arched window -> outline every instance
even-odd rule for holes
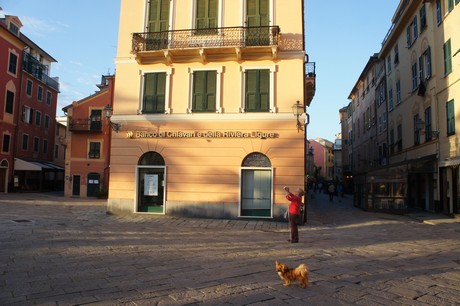
[[[141,157],[139,160],[139,161],[138,165],[153,165],[164,166],[165,164],[164,158],[158,153],[156,152],[148,152],[141,156]]]
[[[261,153],[257,152],[249,154],[242,162],[242,167],[271,167],[271,163],[267,156]]]

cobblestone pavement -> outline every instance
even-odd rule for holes
[[[300,227],[300,244],[288,244],[288,223],[268,221],[192,219],[145,215],[115,216],[106,214],[105,201],[69,199],[49,194],[1,194],[0,202],[0,305],[275,305],[460,305],[460,220],[422,212],[404,216],[365,212],[353,207],[351,198],[329,202],[325,195],[316,194],[315,198],[309,200],[307,224]],[[303,290],[297,283],[285,288],[275,271],[275,259],[292,267],[305,262],[311,270],[309,287]]]

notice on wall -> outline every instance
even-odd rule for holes
[[[157,196],[158,194],[158,175],[156,174],[145,174],[144,177],[144,195],[147,196]]]

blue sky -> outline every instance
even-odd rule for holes
[[[382,42],[391,25],[391,19],[400,0],[353,0],[349,1],[337,0],[326,1],[322,0],[306,0],[306,49],[311,62],[316,62],[317,84],[315,96],[308,110],[310,121],[308,132],[308,139],[320,137],[334,142],[336,134],[340,132],[339,117],[339,109],[349,103],[348,96],[369,58],[373,54],[379,52]],[[114,73],[115,69],[114,58],[116,54],[120,0],[0,0],[0,5],[6,14],[17,15],[23,23],[22,32],[57,60],[52,68],[51,76],[59,76],[61,92],[58,99],[58,115],[62,115],[61,108],[94,93],[103,74]]]

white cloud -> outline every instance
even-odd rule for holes
[[[45,36],[48,34],[53,33],[64,32],[63,28],[68,28],[69,26],[61,22],[57,21],[39,19],[35,17],[21,16],[23,17],[19,17],[24,27],[20,30],[30,35],[41,36]]]

